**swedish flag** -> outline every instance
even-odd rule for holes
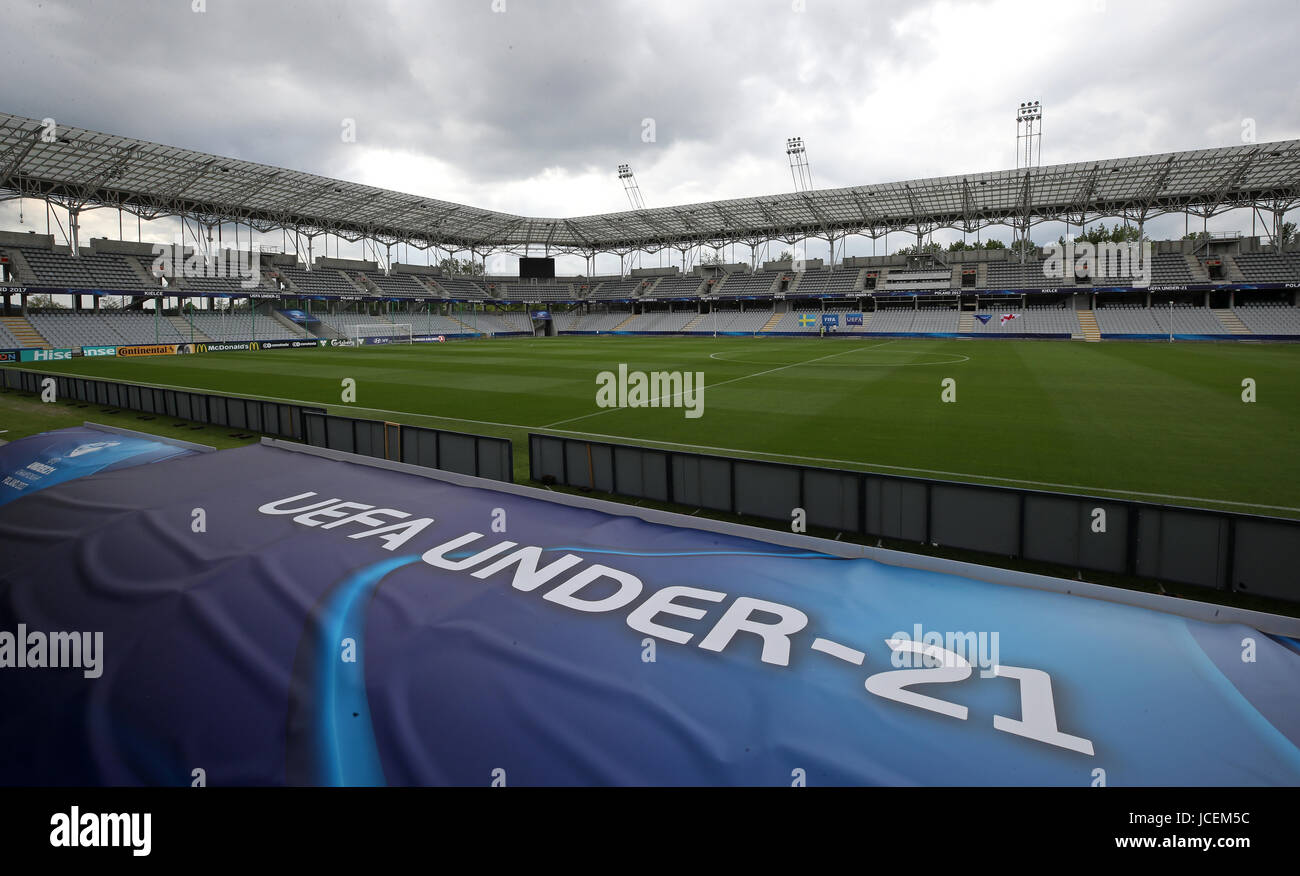
[[[806,314],[801,314],[798,318],[799,325],[803,327],[808,327],[815,324],[817,320],[814,315]]]

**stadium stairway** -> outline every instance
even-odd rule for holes
[[[687,324],[680,330],[683,332],[689,332],[695,330],[703,320],[706,314],[701,313]]]
[[[1236,335],[1249,335],[1253,333],[1240,319],[1231,309],[1212,309],[1211,312],[1229,333]]]
[[[611,331],[618,331],[623,329],[636,318],[637,314],[636,313],[632,313],[625,319],[612,328]]]
[[[1205,265],[1198,257],[1190,253],[1185,253],[1184,258],[1194,282],[1199,283],[1210,283],[1209,275]]]
[[[313,336],[306,327],[295,322],[284,315],[273,305],[258,308],[258,313],[271,319],[294,335],[299,337],[308,338]],[[324,326],[324,322],[317,325]],[[335,335],[340,334],[335,331]]]
[[[974,332],[974,317],[973,313],[962,313],[960,317],[958,331],[962,333]],[[959,278],[957,282],[961,282]]]
[[[1094,312],[1090,310],[1082,310],[1077,312],[1078,321],[1085,341],[1090,342],[1096,342],[1101,340],[1101,336],[1097,322],[1096,316]]]
[[[38,285],[34,274],[21,250],[15,247],[0,251],[9,258],[11,270],[16,276],[17,284],[32,286]]]
[[[469,334],[485,334],[477,329],[472,325],[467,323],[450,313],[446,316],[458,324]]]
[[[184,316],[167,316],[166,318],[175,328],[182,338],[187,341],[192,337],[194,342],[203,343],[211,343],[214,339],[204,333],[196,328],[192,328],[191,324]]]
[[[123,260],[133,271],[141,281],[152,286],[159,286],[160,282],[158,278],[153,276],[152,271],[153,261],[140,257],[124,256]]]
[[[1221,256],[1225,281],[1231,283],[1243,283],[1247,282],[1245,276],[1231,255],[1225,254]]]
[[[50,344],[31,324],[25,317],[19,316],[17,317],[0,317],[0,322],[15,339],[25,348],[29,347],[36,348],[51,348]]]
[[[760,330],[760,332],[769,332],[774,329],[784,315],[784,312],[774,312],[768,320]]]

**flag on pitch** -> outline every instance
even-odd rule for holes
[[[1015,319],[1020,315],[1012,313],[1007,313],[1002,315],[1000,321],[1000,325],[1004,325],[1009,322]]]
[[[801,314],[798,318],[798,322],[803,327],[808,327],[818,322],[815,316],[808,314]]]
[[[975,319],[980,321],[982,324],[987,325],[991,318],[991,314],[975,314],[974,317]]]

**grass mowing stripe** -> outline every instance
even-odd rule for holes
[[[870,347],[846,350],[802,362],[796,362],[774,368],[745,375],[709,385],[707,388],[711,389],[778,372],[801,365],[806,365],[865,349],[873,349],[883,346],[893,341],[888,341]],[[550,428],[616,410],[618,408],[607,408],[592,413],[549,424],[546,428]],[[671,395],[669,399],[675,399],[684,394],[684,390]]]
[[[37,370],[324,406],[336,413],[401,420],[508,437],[523,447],[527,430],[776,460],[1245,509],[1300,516],[1300,461],[1294,450],[1300,435],[1300,345],[1169,344],[920,340],[882,345],[880,339],[615,337],[604,336],[331,350],[225,353],[157,359],[31,363]],[[728,389],[707,397],[704,417],[685,421],[679,408],[622,409],[607,433],[572,429],[594,412],[595,375],[620,363],[644,371],[704,370],[707,387]],[[339,379],[357,379],[361,405],[340,405]],[[958,380],[957,403],[941,404],[939,381],[948,376]],[[1242,403],[1240,381],[1249,376],[1259,383],[1257,403]]]

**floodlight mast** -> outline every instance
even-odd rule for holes
[[[1021,102],[1017,114],[1017,136],[1016,165],[1017,169],[1041,166],[1041,132],[1042,110],[1040,100]]]
[[[617,177],[623,182],[624,189],[633,210],[645,210],[645,204],[638,184],[629,164],[619,164]],[[620,255],[620,276],[623,276],[624,268],[622,255]],[[640,255],[639,250],[635,260],[636,265],[640,265]]]
[[[633,209],[645,209],[645,204],[633,172],[628,164],[620,164],[618,168],[618,177],[623,183],[625,192]]]
[[[804,143],[801,137],[787,138],[787,147],[786,151],[789,161],[796,192],[808,192],[813,190],[813,178]]]
[[[1017,124],[1016,171],[1038,167],[1041,163],[1041,133],[1042,109],[1040,100],[1020,102],[1016,116]],[[1023,228],[1018,221],[1016,227],[1022,265],[1026,259],[1029,237],[1029,217],[1023,217]]]

